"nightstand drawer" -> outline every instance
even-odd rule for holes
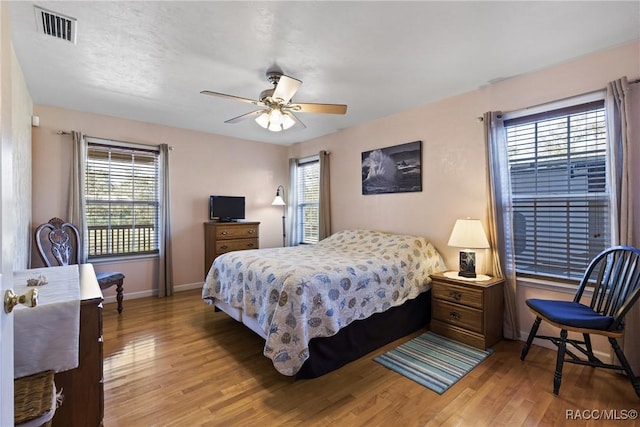
[[[218,225],[215,230],[216,238],[217,240],[229,239],[258,238],[258,226],[251,224],[237,224],[230,226]]]
[[[481,309],[484,307],[483,300],[483,291],[479,289],[476,289],[438,282],[434,282],[432,286],[432,298],[444,300],[451,302]]]
[[[221,241],[216,242],[216,255],[222,254],[228,252],[240,250],[254,249],[258,248],[258,239],[235,239],[237,240]]]
[[[455,325],[480,333],[483,331],[483,315],[482,310],[477,309],[436,299],[433,299],[432,304],[433,318],[450,324]]]
[[[431,323],[431,330],[435,333],[478,348],[484,349],[488,348],[486,339],[482,334],[476,333],[463,328],[460,328],[434,319]]]

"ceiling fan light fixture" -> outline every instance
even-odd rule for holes
[[[266,129],[268,128],[269,124],[269,113],[268,111],[264,111],[263,113],[258,116],[255,120],[258,125]]]
[[[275,132],[280,132],[282,129],[281,125],[277,124],[273,122],[270,122],[268,128],[266,128],[270,131]]]
[[[284,112],[277,108],[266,110],[255,119],[256,123],[263,128],[273,132],[277,132],[288,129],[295,125],[295,121],[288,112]]]
[[[269,120],[270,118],[270,123],[279,126],[282,124],[282,119],[283,115],[281,111],[282,110],[275,108],[277,109],[272,109],[270,115]]]
[[[293,118],[288,112],[284,112],[282,115],[282,126],[283,130],[286,130],[292,127],[296,124],[296,122]]]

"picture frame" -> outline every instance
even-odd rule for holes
[[[422,192],[422,141],[414,141],[408,143],[362,152],[361,157],[362,179],[362,195],[390,193],[415,192]]]
[[[476,253],[472,251],[460,251],[459,260],[459,276],[467,278],[476,278]]]

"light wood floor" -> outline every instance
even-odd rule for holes
[[[525,362],[518,360],[522,343],[503,341],[493,347],[496,352],[441,396],[379,365],[371,358],[409,339],[401,339],[325,376],[310,380],[295,380],[277,373],[270,360],[262,356],[263,341],[242,325],[203,304],[196,289],[162,299],[152,298],[125,301],[124,312],[118,317],[114,303],[104,306],[104,351],[105,427],[168,426],[278,426],[282,425],[327,426],[425,426],[436,425],[459,426],[592,426],[609,425],[640,426],[639,421],[567,420],[567,411],[593,417],[604,411],[616,410],[619,417],[627,411],[640,409],[640,400],[625,377],[602,369],[567,365],[559,398],[552,395],[552,386],[555,352],[534,345]]]

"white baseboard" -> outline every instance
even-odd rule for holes
[[[124,301],[129,300],[143,298],[158,295],[158,290],[149,290],[137,292],[128,293],[124,292]],[[203,287],[203,282],[198,282],[194,283],[186,284],[174,286],[174,292],[178,292],[195,289],[199,289]],[[104,303],[116,303],[116,295],[104,297]]]

